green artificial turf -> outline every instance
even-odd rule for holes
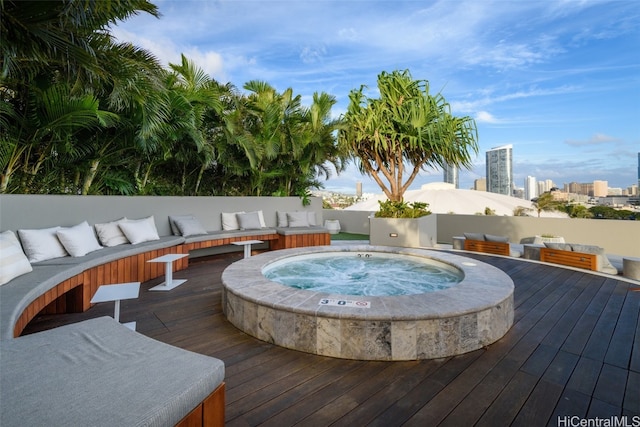
[[[340,233],[331,235],[331,240],[369,240],[369,235],[363,234],[350,233],[344,232],[340,232]]]

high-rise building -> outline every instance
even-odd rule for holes
[[[361,198],[362,196],[362,183],[361,181],[357,181],[356,184],[356,197]]]
[[[486,169],[487,191],[490,192],[511,196],[513,187],[512,150],[512,144],[491,148],[486,153]]]
[[[640,188],[640,151],[638,154],[638,188]]]
[[[474,187],[473,189],[477,191],[486,191],[486,179],[484,178],[481,178],[474,180]]]
[[[570,193],[579,194],[583,194],[582,191],[581,184],[580,184],[576,182],[572,182],[568,184],[565,183],[563,188],[565,192]]]
[[[530,200],[538,196],[537,189],[536,178],[531,176],[527,176],[525,180],[524,192],[524,196],[525,200]]]
[[[608,181],[595,180],[593,183],[593,197],[606,197],[608,193]]]
[[[459,189],[459,171],[458,167],[446,164],[443,169],[443,182],[447,183],[454,184],[456,189]]]
[[[538,181],[537,184],[537,194],[540,195],[544,193],[545,193],[545,182],[543,181]]]

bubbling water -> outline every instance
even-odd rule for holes
[[[358,296],[389,296],[421,294],[446,289],[460,282],[463,278],[462,272],[454,267],[433,259],[385,253],[375,253],[331,252],[329,253],[291,257],[267,265],[263,270],[263,275],[271,281],[299,289],[336,294]]]

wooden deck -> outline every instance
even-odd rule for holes
[[[463,426],[480,425],[495,426],[518,425],[523,426],[572,425],[568,422],[558,424],[558,417],[603,418],[627,415],[627,423],[640,420],[640,287],[617,278],[513,259],[475,254],[467,256],[492,264],[508,273],[515,282],[515,323],[505,337],[489,347],[460,356],[437,360],[398,362],[372,362],[335,359],[307,354],[270,345],[242,333],[225,320],[221,310],[221,273],[228,264],[238,259],[238,253],[197,262],[174,277],[189,279],[185,284],[167,293],[145,292],[163,279],[155,279],[142,285],[140,299],[122,302],[121,321],[137,321],[139,332],[169,344],[222,359],[226,365],[226,417],[228,426],[268,425],[279,426],[367,426]],[[102,303],[81,314],[37,316],[28,326],[25,334],[88,318],[112,314],[113,303]]]

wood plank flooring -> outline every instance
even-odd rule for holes
[[[187,270],[176,273],[176,278],[187,278],[188,282],[169,292],[146,292],[163,278],[143,283],[139,300],[122,301],[121,321],[137,321],[137,332],[176,346],[222,359],[226,366],[226,417],[228,426],[438,426],[558,426],[564,417],[595,418],[626,416],[629,423],[640,419],[640,286],[616,278],[520,260],[474,254],[467,256],[492,264],[508,273],[515,282],[515,323],[505,337],[491,346],[464,355],[436,360],[397,362],[374,362],[333,359],[285,349],[252,338],[228,323],[222,314],[220,276],[225,267],[239,258],[240,254],[229,254],[194,262]],[[102,303],[81,314],[37,316],[24,332],[31,333],[88,318],[113,314],[113,303]]]

